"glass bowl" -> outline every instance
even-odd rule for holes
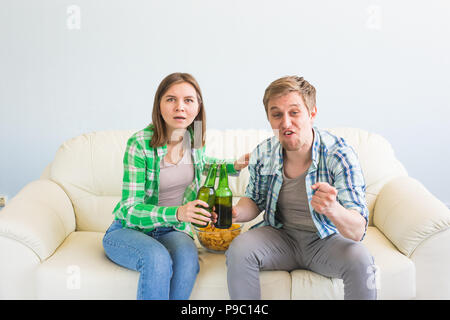
[[[241,233],[242,228],[244,224],[233,224],[229,229],[223,229],[215,228],[210,224],[205,228],[200,228],[193,226],[200,244],[204,248],[208,251],[214,253],[224,253],[228,248],[232,240]]]

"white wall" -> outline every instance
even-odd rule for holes
[[[445,0],[415,1],[350,0],[340,1],[278,1],[197,0],[193,1],[57,0],[0,0],[0,193],[12,197],[27,183],[39,177],[46,164],[51,161],[58,147],[64,140],[85,132],[109,129],[141,129],[150,122],[153,95],[161,79],[169,73],[177,71],[193,73],[201,85],[206,103],[209,128],[269,128],[262,106],[263,92],[270,82],[284,75],[302,75],[317,87],[319,112],[316,124],[321,127],[347,126],[358,127],[381,134],[389,140],[411,176],[421,181],[429,190],[446,203],[450,203],[449,182],[449,146],[450,2]],[[76,11],[67,10],[71,5],[80,10],[79,21]]]

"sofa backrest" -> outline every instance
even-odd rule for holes
[[[112,212],[121,195],[123,168],[122,162],[127,140],[136,130],[125,131],[103,131],[84,134],[64,142],[58,150],[48,172],[48,178],[59,184],[71,199],[76,217],[76,230],[104,232],[110,224],[113,218]],[[406,175],[406,171],[396,158],[390,145],[383,137],[359,129],[345,128],[329,129],[329,131],[345,138],[355,149],[359,156],[366,179],[368,205],[371,212],[377,195],[383,185],[392,178],[401,175]],[[247,152],[251,152],[257,144],[272,135],[272,131],[260,130],[207,130],[206,149],[208,155],[220,158],[236,158]],[[248,170],[244,169],[238,178],[230,178],[230,186],[235,196],[234,202],[244,195],[249,176]]]

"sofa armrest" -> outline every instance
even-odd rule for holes
[[[450,269],[450,228],[435,234],[423,242],[415,249],[410,258],[414,263],[416,271],[416,299],[446,299],[446,300],[450,299],[450,273],[448,272]]]
[[[61,187],[52,181],[43,179],[31,182],[22,189],[7,205],[0,213],[0,238],[8,238],[17,241],[32,250],[39,258],[42,261],[49,257],[71,232],[75,230],[75,217],[73,208],[70,200]]]
[[[380,192],[377,198],[374,209],[374,224],[397,248],[400,252],[409,257],[413,254],[414,250],[430,237],[449,228],[450,226],[450,210],[440,201],[435,197],[419,182],[411,177],[404,176],[393,179],[384,186]]]

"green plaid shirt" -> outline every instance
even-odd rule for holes
[[[190,223],[177,220],[176,213],[179,206],[168,207],[158,206],[159,194],[159,186],[160,162],[167,153],[167,145],[155,148],[151,147],[150,143],[153,133],[153,126],[151,125],[137,132],[129,138],[123,160],[124,168],[122,197],[113,211],[116,220],[121,220],[122,226],[141,231],[148,232],[158,227],[172,227],[193,237],[192,227]],[[191,152],[194,169],[194,178],[191,184],[186,188],[181,206],[196,199],[198,190],[200,187],[202,174],[206,175],[209,169],[210,164],[221,160],[205,156],[205,146],[197,149],[191,147]],[[235,175],[239,174],[234,168],[234,161],[226,160],[228,174]],[[189,132],[192,139],[192,131]]]

